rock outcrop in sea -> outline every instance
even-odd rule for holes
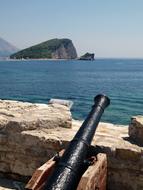
[[[92,60],[90,61],[94,60],[94,53],[86,53],[80,57],[79,60]]]
[[[57,103],[45,104],[37,104],[0,100],[0,175],[7,176],[17,179],[28,179],[36,169],[56,154],[56,152],[66,147],[81,125],[83,121],[77,121],[72,119],[69,107]],[[143,189],[143,175],[142,171],[143,167],[143,146],[139,146],[143,139],[139,139],[139,143],[136,139],[141,137],[143,126],[143,116],[135,116],[131,121],[130,130],[128,126],[122,126],[105,123],[100,122],[93,140],[92,145],[97,145],[101,148],[102,152],[106,153],[107,157],[108,175],[107,180],[107,188],[110,190],[134,190]]]
[[[75,48],[71,40],[69,39],[52,39],[45,42],[38,44],[20,51],[16,53],[11,55],[10,58],[13,59],[76,59],[77,57],[77,53]]]

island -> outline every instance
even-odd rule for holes
[[[41,43],[30,47],[13,54],[9,57],[12,59],[76,59],[77,57],[77,53],[75,48],[71,40],[69,39],[59,39],[55,38]]]
[[[94,53],[87,53],[89,52],[86,53],[79,58],[77,59],[80,60],[94,60]]]

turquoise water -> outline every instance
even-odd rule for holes
[[[94,96],[100,93],[107,94],[111,99],[111,105],[106,111],[101,121],[104,121],[121,124],[128,124],[132,115],[143,114],[143,60],[117,59],[98,59],[94,61],[44,61],[0,61],[0,99],[10,99],[34,102],[47,103],[49,99],[56,98],[72,100],[74,103],[72,110],[73,117],[76,119],[84,119],[90,110]]]

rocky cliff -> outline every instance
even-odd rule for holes
[[[69,39],[52,39],[34,46],[28,48],[20,51],[10,56],[11,59],[23,59],[21,58],[28,59],[73,59],[77,58],[77,55],[76,50],[71,40]]]

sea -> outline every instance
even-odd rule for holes
[[[73,101],[73,106],[71,109],[73,119],[84,120],[91,109],[94,102],[94,97],[99,94],[106,94],[110,98],[111,102],[110,106],[105,111],[101,121],[122,125],[129,125],[132,116],[139,115],[143,115],[143,59],[97,59],[94,61],[68,60],[29,60],[7,61],[0,61],[0,99],[4,99],[17,100],[25,102],[40,103],[47,103],[51,98],[62,99]]]

